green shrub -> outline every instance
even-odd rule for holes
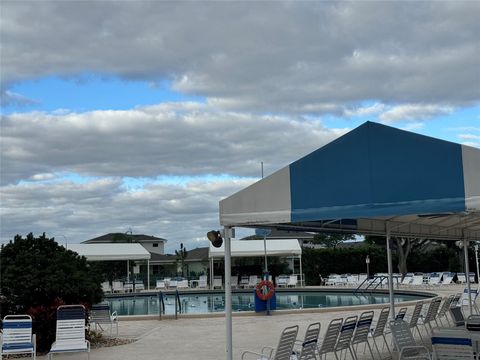
[[[17,235],[14,240],[3,246],[0,254],[1,268],[1,287],[2,299],[1,316],[12,314],[30,314],[34,322],[34,331],[37,335],[37,347],[39,351],[48,351],[54,339],[56,318],[55,311],[58,306],[64,304],[84,304],[87,308],[92,304],[101,301],[103,297],[100,275],[91,270],[85,258],[59,245],[52,239],[47,238],[44,234],[36,239],[30,232],[25,239]]]

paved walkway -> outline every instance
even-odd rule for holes
[[[97,360],[157,359],[166,360],[225,360],[225,321],[223,317],[211,317],[209,318],[180,318],[182,319],[120,321],[119,332],[119,338],[137,339],[135,342],[125,345],[95,349],[91,351],[90,360]],[[243,350],[260,350],[263,345],[276,346],[280,333],[285,327],[297,324],[300,325],[299,338],[303,337],[307,326],[313,322],[320,322],[322,327],[320,338],[321,340],[330,321],[334,318],[358,314],[362,311],[358,308],[345,310],[338,308],[332,311],[325,309],[310,313],[300,312],[289,314],[239,316],[233,318],[233,359],[240,359]],[[465,285],[456,285],[445,288],[423,289],[443,296],[462,291]],[[86,359],[86,355],[81,353],[55,355],[53,359]],[[370,359],[370,356],[363,355],[362,359]],[[44,355],[36,359],[47,359]],[[376,310],[374,320],[379,315]],[[410,309],[407,316],[411,313]]]

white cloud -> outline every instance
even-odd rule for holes
[[[1,121],[2,163],[1,179],[3,184],[30,178],[35,175],[64,172],[76,173],[85,176],[111,176],[152,177],[163,175],[175,175],[186,176],[212,174],[227,174],[237,176],[259,176],[260,162],[264,162],[267,172],[276,170],[345,133],[349,129],[326,129],[321,122],[283,116],[262,116],[242,113],[219,111],[205,105],[193,103],[168,103],[155,106],[115,111],[97,111],[59,115],[35,112],[14,114],[3,117]]]
[[[391,124],[396,122],[400,122],[411,121],[417,122],[420,120],[426,120],[431,119],[437,116],[443,115],[447,115],[453,113],[454,108],[447,106],[441,106],[430,104],[407,104],[403,105],[394,106],[388,110],[380,114],[379,118],[383,123]]]
[[[134,233],[165,237],[168,241],[166,250],[173,251],[181,241],[190,249],[199,246],[207,246],[206,232],[219,227],[218,212],[218,203],[220,199],[233,193],[250,184],[254,179],[243,179],[195,180],[182,185],[168,184],[155,184],[147,185],[140,191],[129,191],[122,188],[120,179],[108,178],[78,184],[67,181],[51,183],[26,183],[1,187],[2,206],[0,210],[2,225],[0,232],[0,239],[3,243],[13,238],[17,233],[25,235],[31,231],[38,235],[46,231],[48,236],[55,236],[59,242],[64,242],[64,235],[69,243],[77,243],[110,232],[124,232],[131,228]]]
[[[471,1],[445,2],[254,2],[71,2],[45,1],[34,3],[7,1],[2,5],[2,77],[5,88],[18,81],[50,75],[73,76],[87,72],[154,82],[169,79],[177,91],[205,97],[212,103],[230,110],[287,113],[309,112],[337,114],[371,100],[386,104],[408,104],[423,103],[446,107],[456,107],[478,103],[480,96],[478,43],[480,3]],[[385,115],[395,121],[395,113]]]
[[[480,135],[470,134],[461,134],[457,136],[463,140],[480,140]]]

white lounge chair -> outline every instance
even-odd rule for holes
[[[104,293],[111,293],[112,291],[112,289],[109,282],[107,280],[106,282],[102,282],[101,287],[102,285],[102,289]]]
[[[318,349],[318,353],[321,360],[323,355],[330,353],[335,353],[335,347],[343,322],[343,318],[337,318],[332,320],[329,324],[326,332],[323,339]]]
[[[472,338],[465,329],[439,328],[434,328],[432,331],[432,336],[431,341],[435,360],[474,360],[475,358],[472,343]]]
[[[145,288],[144,284],[142,280],[135,280],[135,291],[144,291],[145,289]]]
[[[289,278],[287,285],[287,287],[295,287],[297,286],[298,278],[297,280],[297,275],[290,275]]]
[[[176,289],[178,284],[178,280],[175,278],[173,278],[168,280],[168,288],[171,289]]]
[[[112,289],[113,293],[119,292],[123,292],[124,291],[123,282],[119,281],[113,281],[112,284]]]
[[[419,346],[416,342],[411,332],[408,324],[403,320],[394,320],[390,322],[390,327],[394,344],[396,349],[399,353],[398,360],[409,359],[425,359],[430,360],[431,358],[430,354],[428,350],[425,346]]]
[[[469,305],[469,298],[472,298],[471,299],[473,308],[477,314],[480,313],[480,310],[476,304],[476,300],[479,294],[479,289],[475,289],[471,288],[470,291],[470,297],[469,297],[468,292],[468,288],[465,288],[459,301],[462,307],[468,307]]]
[[[406,273],[401,283],[402,286],[408,286],[412,283],[414,274],[412,273]]]
[[[440,273],[432,273],[429,278],[428,285],[431,286],[438,286],[440,283],[442,276],[442,274]]]
[[[251,275],[250,277],[249,275],[249,279],[248,286],[250,288],[255,288],[257,284],[259,281],[257,275]]]
[[[231,277],[230,284],[232,288],[237,288],[238,286],[238,276],[236,275],[232,275]]]
[[[352,349],[355,354],[355,356],[358,360],[357,350],[359,345],[363,343],[365,347],[369,347],[368,348],[373,360],[374,356],[372,349],[368,340],[368,336],[370,332],[373,319],[374,313],[373,311],[364,311],[360,316],[357,322],[354,334],[351,341]]]
[[[289,276],[287,275],[280,275],[276,277],[276,286],[280,288],[281,287],[287,287],[287,285],[289,281]]]
[[[159,279],[157,280],[156,281],[156,287],[157,291],[159,289],[166,289],[166,287],[165,280],[163,279]]]
[[[320,331],[321,325],[318,321],[309,325],[307,328],[303,341],[297,340],[295,342],[294,348],[293,352],[295,355],[296,360],[302,360],[317,359],[316,355],[317,351],[318,339]]]
[[[118,316],[116,311],[111,313],[109,303],[98,304],[92,305],[90,316],[90,324],[94,324],[96,330],[98,325],[102,332],[104,329],[102,325],[106,325],[110,327],[110,335],[114,334],[113,333],[113,327],[116,326],[116,333],[118,336]]]
[[[3,318],[3,331],[0,335],[1,339],[1,343],[0,358],[3,358],[3,355],[20,354],[31,354],[32,358],[36,360],[36,339],[35,334],[32,334],[32,318],[28,315],[8,315]]]
[[[133,282],[131,281],[129,281],[124,283],[123,290],[126,292],[133,292]]]
[[[415,274],[413,277],[411,284],[413,286],[422,286],[424,282],[423,283],[424,275],[425,274]]]
[[[249,277],[247,276],[242,276],[240,282],[239,286],[242,288],[247,288],[249,283]]]
[[[380,358],[383,356],[379,349],[376,339],[380,337],[383,337],[384,346],[386,346],[388,352],[391,357],[391,351],[388,345],[387,338],[386,340],[385,334],[386,326],[388,322],[389,318],[389,314],[390,310],[389,307],[384,307],[381,311],[375,327],[371,332],[371,336],[373,340],[374,345]]]
[[[466,277],[465,273],[457,273],[457,283],[463,284],[466,283]]]
[[[280,337],[278,345],[276,349],[268,346],[262,348],[261,352],[243,351],[241,359],[243,360],[248,357],[256,359],[269,360],[278,360],[289,359],[292,354],[293,347],[297,336],[299,327],[296,325],[284,329]]]
[[[222,279],[222,277],[220,276],[214,276],[213,283],[212,289],[213,287],[213,289],[218,288],[223,288]]]
[[[90,342],[85,339],[85,308],[81,305],[64,305],[57,308],[56,333],[56,341],[52,344],[50,352],[48,354],[49,360],[51,360],[53,354],[60,353],[83,352],[87,352],[88,359],[90,354]]]
[[[185,279],[177,281],[177,289],[185,289],[189,288],[188,280]]]
[[[349,352],[352,358],[352,359],[356,359],[355,353],[353,349],[353,346],[351,341],[353,337],[356,328],[358,316],[354,315],[356,316],[351,316],[346,318],[343,323],[335,345],[335,356],[337,359],[337,354],[339,351],[341,355],[344,350]]]
[[[442,285],[449,285],[453,284],[453,279],[456,274],[451,272],[444,272],[443,275]]]
[[[207,280],[207,276],[205,275],[203,275],[199,277],[198,284],[198,288],[206,289],[208,286]]]

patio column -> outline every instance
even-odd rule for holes
[[[233,360],[232,322],[232,310],[231,277],[231,248],[232,228],[227,226],[224,229],[225,262],[225,307],[226,329],[226,360]]]
[[[150,262],[148,258],[147,261],[147,290],[150,290]]]
[[[468,244],[468,242],[464,237],[463,242],[464,253],[465,265],[465,271],[467,286],[468,293],[469,309],[470,315],[474,314],[473,313],[472,305],[471,288],[469,273]]]
[[[131,281],[130,280],[129,267],[129,261],[127,258],[127,282]]]
[[[299,256],[300,264],[300,286],[302,287],[306,286],[305,285],[303,281],[303,276],[302,259],[302,255]]]
[[[389,222],[386,222],[386,241],[387,255],[388,271],[389,279],[388,283],[389,287],[390,312],[391,319],[395,319],[395,309],[394,300],[393,277],[393,271],[392,258],[390,246],[391,235]]]
[[[210,281],[209,288],[212,289],[213,289],[213,277],[214,265],[213,267],[214,260],[213,255],[210,260]]]

